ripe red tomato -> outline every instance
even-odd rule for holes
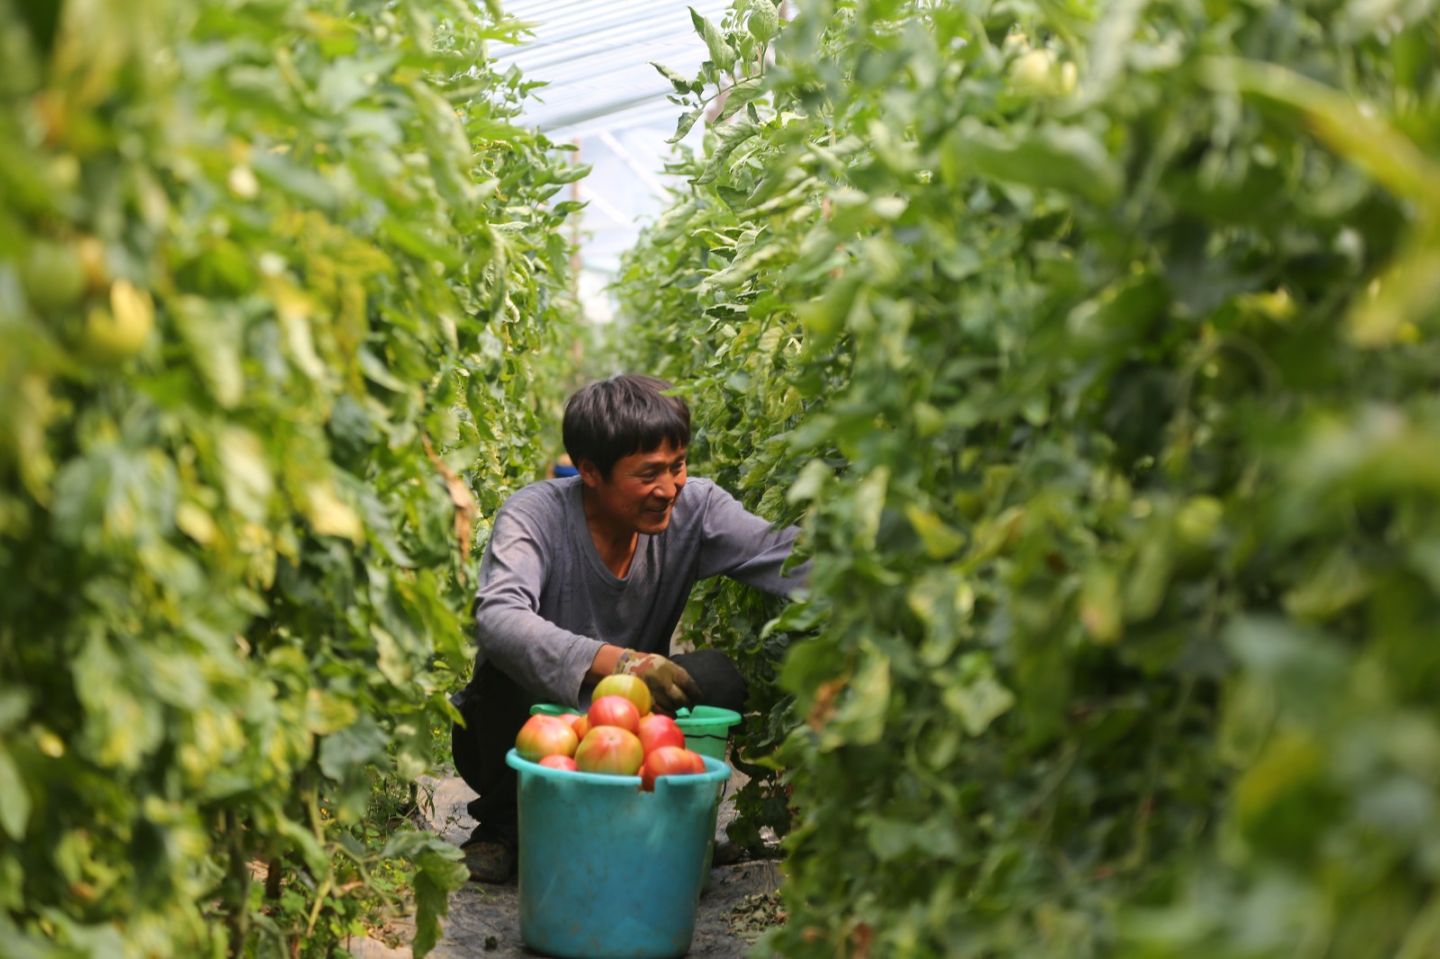
[[[609,726],[621,728],[633,734],[637,731],[640,715],[636,706],[627,698],[617,695],[600,696],[593,701],[588,711],[587,716],[592,732],[596,727]]]
[[[538,714],[531,716],[521,728],[516,738],[516,749],[521,757],[533,762],[549,755],[572,756],[578,746],[578,739],[568,723],[556,716]]]
[[[685,738],[683,732],[673,718],[656,713],[640,717],[637,734],[647,755],[661,746],[670,746],[685,747]]]
[[[637,774],[644,758],[643,748],[637,736],[627,730],[614,726],[597,726],[592,728],[576,750],[575,759],[580,771],[633,775]]]
[[[672,746],[660,746],[646,756],[641,769],[642,789],[649,791],[654,789],[655,779],[661,776],[694,774],[705,771],[704,761],[698,754],[684,748]]]
[[[567,722],[576,734],[577,740],[582,739],[589,728],[589,724],[584,714],[573,712],[566,712],[559,715],[559,717]]]
[[[579,767],[575,760],[568,756],[553,754],[540,758],[538,765],[546,767],[560,770],[577,771]]]

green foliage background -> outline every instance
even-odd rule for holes
[[[524,85],[488,68],[484,44],[513,33],[498,12],[448,0],[34,4],[0,0],[0,476],[0,938],[9,957],[334,955],[365,916],[412,888],[418,910],[416,955],[432,946],[448,892],[465,878],[456,850],[403,820],[452,711],[445,699],[470,664],[465,615],[475,533],[511,489],[539,475],[568,360],[558,344],[575,342],[563,220],[574,207],[545,201],[584,171],[512,123]]]
[[[710,641],[742,651],[758,678],[789,647],[753,750],[790,728],[777,754],[795,818],[786,843],[788,921],[758,951],[789,956],[1422,956],[1440,953],[1440,718],[1433,693],[1440,678],[1440,431],[1437,285],[1440,281],[1440,23],[1433,3],[1083,2],[856,0],[808,2],[773,42],[766,0],[741,0],[723,24],[699,24],[712,58],[696,79],[669,74],[690,123],[713,111],[704,153],[676,161],[691,183],[628,259],[622,283],[631,364],[674,379],[700,414],[695,472],[718,477],[773,520],[802,518],[814,567],[810,598],[761,630],[766,611],[719,586],[694,622]],[[768,813],[788,800],[770,786]]]

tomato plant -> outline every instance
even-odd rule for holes
[[[1425,556],[1440,527],[1440,493],[1428,465],[1440,439],[1431,386],[1440,367],[1432,281],[1439,237],[1440,91],[1432,4],[1381,17],[1344,2],[1274,8],[1260,3],[1083,4],[816,0],[763,47],[745,27],[747,3],[706,35],[727,50],[675,85],[684,127],[707,115],[705,149],[674,164],[690,180],[624,263],[620,336],[633,366],[668,377],[697,411],[691,462],[776,522],[802,521],[813,571],[807,600],[782,610],[716,583],[701,593],[688,625],[696,639],[730,648],[750,674],[757,717],[740,755],[785,777],[747,796],[746,814],[786,826],[788,923],[761,946],[782,955],[1273,956],[1422,954],[1435,948],[1432,871],[1412,851],[1440,841],[1435,799],[1440,719],[1428,695],[1440,664],[1423,624],[1440,614],[1440,583]],[[1397,755],[1392,738],[1403,727],[1417,744]]]
[[[584,170],[513,122],[526,83],[490,70],[484,45],[515,35],[494,10],[440,0],[47,4],[0,2],[0,562],[9,583],[0,594],[0,935],[22,953],[71,956],[333,955],[368,913],[414,898],[417,956],[433,945],[448,894],[466,875],[452,846],[407,824],[471,655],[465,616],[476,542],[506,493],[539,474],[568,362],[558,344],[573,341],[564,205],[547,201]]]

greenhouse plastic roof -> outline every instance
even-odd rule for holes
[[[499,47],[492,51],[502,70],[516,64],[527,77],[547,83],[526,113],[526,120],[554,139],[566,139],[657,123],[667,125],[672,133],[680,109],[665,99],[674,90],[650,63],[657,62],[692,76],[706,57],[705,45],[695,33],[688,11],[689,7],[717,22],[730,5],[729,0],[512,0],[503,6],[507,14],[531,25],[534,35],[518,47]]]
[[[587,203],[579,224],[582,299],[589,314],[598,321],[608,320],[610,305],[602,286],[618,272],[620,255],[633,245],[642,225],[658,216],[666,201],[666,187],[677,181],[662,171],[674,148],[665,142],[674,132],[682,108],[668,100],[674,89],[651,64],[660,63],[686,76],[695,76],[708,53],[693,26],[689,7],[718,24],[731,0],[509,0],[502,5],[507,14],[529,25],[531,35],[518,45],[493,47],[491,53],[500,71],[516,65],[527,78],[547,84],[535,91],[520,120],[546,134],[552,141],[577,145],[580,161],[592,165],[592,173],[559,199],[579,199]],[[694,144],[703,133],[699,123],[685,141]]]

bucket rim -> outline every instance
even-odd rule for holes
[[[576,707],[563,706],[558,703],[533,703],[528,710],[530,715],[542,714],[547,715],[558,715],[566,713],[572,713],[578,715],[584,715],[585,711]]]
[[[678,711],[674,717],[677,724],[699,726],[734,726],[742,723],[743,717],[739,712],[724,707],[701,704],[692,709],[687,707]],[[529,708],[529,715],[543,714],[548,715],[572,714],[584,716],[586,711],[577,707],[571,707],[553,703],[542,702],[532,704]]]
[[[675,716],[675,721],[683,727],[687,725],[701,727],[723,726],[728,727],[737,725],[744,719],[740,713],[724,707],[701,704],[691,709],[682,708]]]
[[[624,776],[613,774],[551,769],[525,759],[519,755],[517,749],[511,748],[506,755],[506,764],[518,771],[555,781],[588,783],[601,786],[638,788],[642,781],[639,775]],[[656,782],[676,787],[688,784],[720,783],[728,780],[732,772],[729,764],[710,756],[699,754],[707,767],[704,773],[660,777]]]

